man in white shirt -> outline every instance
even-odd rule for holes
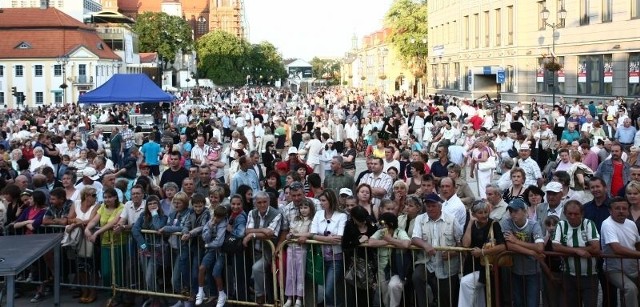
[[[207,156],[209,152],[209,146],[205,144],[204,136],[201,135],[197,137],[196,142],[196,146],[194,146],[191,152],[191,157],[192,163],[193,165],[202,166],[206,164],[207,162]]]
[[[400,165],[399,161],[394,159],[395,150],[393,147],[389,146],[384,149],[385,151],[385,156],[383,172],[387,172],[391,167],[395,167],[395,168],[399,173],[400,169]]]
[[[443,177],[440,182],[440,196],[444,201],[442,207],[442,211],[452,216],[456,221],[461,229],[464,227],[466,220],[466,209],[462,201],[456,194],[457,189],[453,180],[448,177]]]
[[[264,128],[262,124],[258,118],[254,118],[254,126],[255,146],[255,150],[259,152],[260,154],[262,151],[262,139],[264,135]]]
[[[601,228],[601,237],[602,253],[605,255],[615,255],[623,257],[623,259],[613,258],[605,258],[605,263],[604,267],[607,278],[613,285],[619,289],[624,298],[625,306],[638,306],[638,289],[635,283],[638,275],[638,263],[637,258],[640,258],[640,252],[636,248],[640,240],[640,235],[634,222],[628,219],[629,213],[629,203],[625,200],[620,199],[611,203],[609,210],[611,214],[607,219],[603,221]]]
[[[320,174],[320,159],[323,148],[323,145],[318,136],[314,134],[314,137],[304,146],[307,151],[307,161],[306,161],[309,166],[313,168],[314,172]]]
[[[144,194],[142,186],[136,185],[131,190],[131,200],[126,203],[120,215],[120,219],[115,227],[115,230],[130,230],[138,219],[141,214],[145,211],[146,201],[144,198]]]

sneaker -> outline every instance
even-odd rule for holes
[[[44,297],[43,293],[39,292],[37,292],[34,297],[29,301],[32,303],[36,303],[40,302],[43,298]]]
[[[29,273],[25,281],[27,283],[31,283],[33,280],[33,274],[31,273]]]
[[[226,293],[222,291],[220,292],[219,293],[217,302],[216,307],[224,307],[227,299]]]
[[[196,306],[198,306],[202,304],[205,298],[205,296],[204,292],[199,292],[196,294],[196,298],[195,302]]]
[[[284,307],[290,307],[294,304],[293,303],[291,299],[287,299],[287,300],[283,306]]]
[[[302,301],[299,299],[297,299],[295,303],[294,307],[302,307]]]

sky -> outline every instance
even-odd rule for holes
[[[355,33],[360,45],[363,36],[370,34],[382,28],[384,16],[394,0],[324,0],[320,1],[306,0],[244,0],[246,19],[249,26],[249,39],[251,43],[258,43],[265,40],[271,42],[280,52],[284,58],[298,58],[308,61],[315,56],[322,57],[339,57],[351,49],[352,38]]]

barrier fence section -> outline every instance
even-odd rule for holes
[[[276,306],[277,290],[275,256],[275,245],[270,241],[250,241],[249,246],[233,252],[212,251],[205,248],[203,241],[198,237],[185,236],[181,233],[162,234],[156,231],[141,230],[146,242],[146,248],[142,250],[130,233],[121,233],[122,239],[113,241],[110,250],[111,279],[113,286],[113,294],[116,300],[132,300],[132,296],[148,296],[165,299],[170,298],[185,301],[194,301],[199,287],[198,278],[201,273],[204,278],[204,289],[209,302],[218,297],[218,287],[215,277],[220,278],[222,287],[226,294],[228,304],[251,305]],[[255,289],[264,289],[264,298],[257,295]],[[208,266],[203,268],[203,260],[208,261]],[[257,281],[255,276],[265,276]]]
[[[414,247],[402,249],[389,246],[381,247],[371,247],[364,244],[352,250],[343,250],[343,254],[337,257],[327,257],[327,251],[332,245],[308,239],[303,245],[288,239],[277,246],[278,262],[279,300],[284,303],[291,299],[291,304],[300,298],[301,306],[310,307],[321,303],[326,306],[428,306],[458,306],[458,291],[460,283],[460,277],[463,272],[463,260],[471,249],[458,247],[436,247],[436,257],[441,257],[440,267],[436,269],[437,273],[430,273],[425,266],[413,266],[420,261],[419,255],[424,250]],[[477,300],[491,307],[491,287],[475,280],[470,285],[485,291],[477,291],[478,295]],[[481,271],[478,267],[471,265],[471,271]],[[492,270],[484,270],[487,280]]]
[[[304,307],[316,306],[317,304],[350,306],[357,302],[359,306],[420,306],[423,299],[431,305],[453,304],[459,300],[458,287],[472,286],[473,290],[472,306],[510,306],[523,300],[541,300],[542,306],[604,306],[633,305],[639,300],[638,285],[640,281],[637,260],[614,255],[599,255],[581,258],[577,256],[548,251],[541,257],[535,258],[509,252],[495,256],[493,263],[511,263],[503,266],[492,265],[488,271],[477,267],[466,268],[463,259],[468,261],[471,249],[454,247],[436,249],[438,256],[448,255],[434,274],[419,266],[421,249],[414,247],[403,249],[388,247],[371,247],[364,244],[352,250],[346,250],[340,257],[326,258],[324,251],[331,245],[311,240],[301,244],[287,239],[276,247],[271,241],[252,241],[247,248],[234,252],[216,253],[222,260],[217,269],[213,263],[205,273],[205,287],[208,299],[217,297],[217,287],[211,272],[218,270],[230,304],[247,305],[281,306],[291,297],[301,299]],[[143,230],[148,246],[143,252],[129,232],[116,233],[108,243],[99,238],[94,244],[78,243],[63,248],[61,260],[62,286],[91,291],[96,289],[111,290],[115,297],[137,297],[148,296],[168,299],[193,300],[198,289],[198,276],[202,262],[207,250],[197,237],[183,239],[182,234],[165,234]],[[53,273],[53,254],[43,257],[18,277],[17,282],[48,285]],[[63,226],[40,226],[36,233],[52,233],[65,231]],[[483,284],[476,276],[469,284],[468,271],[485,274]],[[19,230],[4,228],[4,235],[28,235]],[[423,280],[426,287],[423,294],[414,282]],[[256,296],[256,286],[265,294],[263,298]],[[524,263],[534,263],[529,269],[520,266]],[[257,284],[252,276],[263,276]],[[515,257],[525,257],[525,261],[516,261]]]

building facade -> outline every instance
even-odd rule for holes
[[[429,62],[426,79],[429,93],[444,93],[473,98],[488,94],[494,99],[499,92],[503,100],[514,101],[527,101],[535,97],[538,101],[551,102],[561,96],[567,99],[603,100],[618,96],[640,96],[640,34],[640,0],[541,0],[535,1],[499,0],[435,0],[428,2],[429,38]],[[560,63],[559,70],[550,70],[549,62]],[[546,9],[549,13],[545,23],[541,16],[541,12]]]
[[[34,8],[47,7],[56,8],[61,11],[79,21],[83,21],[85,15],[101,11],[103,6],[98,1],[90,0],[0,0],[0,8]]]
[[[194,38],[196,39],[207,33],[217,30],[222,30],[232,34],[238,37],[245,37],[245,32],[246,26],[243,0],[146,0],[142,1],[136,0],[101,0],[106,9],[108,3],[115,7],[116,10],[127,16],[134,18],[139,14],[145,12],[165,12],[171,15],[180,14],[190,25],[193,30]]]
[[[352,41],[352,49],[346,53],[345,57],[341,60],[341,74],[342,84],[346,86],[358,88],[367,91],[375,91],[388,93],[405,92],[409,93],[420,88],[420,82],[419,78],[414,78],[411,73],[409,68],[398,59],[397,54],[390,42],[391,29],[386,28],[370,34],[363,37],[361,47],[358,46],[356,36]]]
[[[80,95],[101,85],[117,72],[122,64],[120,57],[106,44],[100,39],[95,30],[54,8],[43,9],[37,8],[27,8],[25,9],[3,9],[0,13],[0,36],[3,42],[0,46],[0,106],[4,108],[35,107],[42,105],[55,105],[75,103]],[[13,90],[24,95],[24,101],[20,98],[12,95]]]

